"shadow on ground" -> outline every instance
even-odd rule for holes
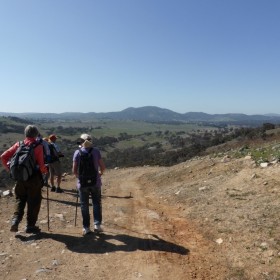
[[[186,255],[189,254],[189,250],[179,245],[164,240],[160,238],[156,235],[148,235],[152,238],[143,238],[132,236],[125,234],[109,234],[105,233],[99,234],[91,233],[83,237],[80,237],[63,234],[44,232],[37,235],[23,236],[25,235],[16,235],[16,238],[20,239],[21,241],[29,243],[29,242],[40,239],[51,239],[65,244],[69,250],[79,253],[96,254],[102,254],[112,252],[122,251],[126,252],[130,252],[138,250],[147,251],[157,251],[174,253],[182,255]]]

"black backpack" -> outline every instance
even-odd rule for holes
[[[94,149],[92,148],[87,152],[80,150],[82,149],[79,150],[80,158],[78,169],[79,178],[81,186],[82,187],[86,187],[95,186],[97,181],[97,174],[98,170],[95,169],[92,151]]]
[[[26,181],[30,179],[35,172],[36,170],[36,163],[34,151],[35,147],[40,144],[38,143],[33,143],[30,145],[25,145],[23,141],[19,141],[19,146],[15,153],[12,157],[10,161],[10,177],[16,181]]]
[[[50,158],[49,162],[50,161],[49,163],[53,163],[54,162],[59,161],[59,157],[55,147],[52,143],[48,143],[50,152]]]

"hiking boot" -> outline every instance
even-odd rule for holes
[[[51,187],[51,192],[55,192],[56,191],[56,187],[54,186]]]
[[[56,193],[63,193],[63,190],[59,187],[56,188]]]
[[[27,226],[25,232],[28,233],[38,233],[42,230],[37,226]]]
[[[94,224],[94,231],[98,233],[103,232],[103,229],[102,229],[100,224],[96,224],[95,226]]]
[[[12,220],[11,225],[10,231],[13,232],[18,232],[18,224],[19,224],[17,220]]]
[[[84,230],[82,232],[84,236],[90,233],[91,233],[91,232],[90,228],[86,227],[82,229]]]

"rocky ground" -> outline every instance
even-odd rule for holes
[[[267,280],[280,279],[280,227],[279,223],[280,197],[280,164],[276,163],[263,167],[258,166],[248,157],[237,159],[207,156],[185,162],[172,167],[148,167],[108,170],[103,176],[103,197],[104,233],[82,236],[81,216],[79,206],[75,225],[76,202],[75,179],[70,175],[66,176],[61,187],[66,191],[61,194],[49,192],[50,222],[48,230],[47,199],[47,188],[43,188],[43,200],[38,223],[42,229],[42,233],[37,235],[24,233],[25,221],[20,224],[20,231],[16,234],[9,232],[14,196],[1,197],[0,202],[0,274],[2,280],[45,279],[112,279],[116,280],[131,279],[170,279],[174,280],[189,279],[207,280],[212,279],[263,279]]]

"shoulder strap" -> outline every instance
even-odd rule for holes
[[[41,142],[37,142],[37,141],[33,143],[32,144],[34,150],[37,146],[42,145],[42,143]]]
[[[80,155],[85,154],[86,154],[90,155],[92,152],[93,148],[91,148],[87,151],[85,152],[84,153],[80,147],[79,149],[79,153]]]
[[[19,147],[18,145],[17,151],[22,148],[26,146],[25,145],[24,141],[19,141],[18,144],[19,142]]]
[[[40,143],[36,141],[36,142],[31,143],[29,146],[34,148],[32,149],[35,149],[38,145],[42,144]],[[24,141],[19,141],[19,147],[22,146],[28,146],[26,145],[25,145]]]
[[[19,153],[17,153],[21,150],[20,149],[24,144],[24,142],[22,141],[17,142],[19,143],[19,145],[17,149],[13,155],[13,157],[15,160],[14,161],[15,165],[17,165],[19,160]]]

